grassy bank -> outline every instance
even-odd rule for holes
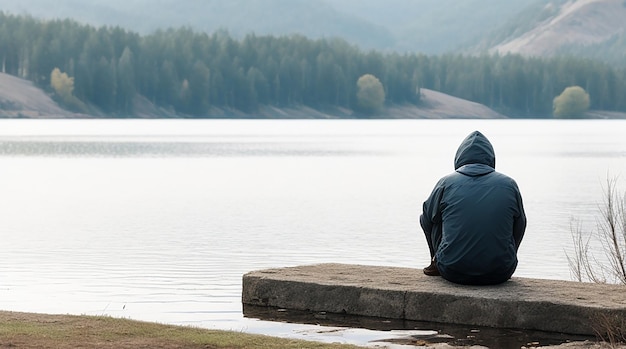
[[[338,349],[359,348],[355,346],[302,341],[247,334],[236,332],[209,330],[190,327],[175,326],[106,317],[52,315],[6,312],[0,311],[0,348],[123,348],[159,348],[163,349],[178,348],[202,349],[241,348],[334,348]]]

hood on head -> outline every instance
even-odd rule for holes
[[[463,140],[456,153],[454,164],[455,166],[455,170],[467,164],[483,164],[495,169],[495,153],[490,142],[483,134],[478,131],[474,131]]]

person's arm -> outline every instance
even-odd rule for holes
[[[420,224],[423,230],[428,233],[432,233],[433,225],[441,223],[441,216],[440,205],[441,199],[443,195],[443,189],[442,180],[440,180],[435,187],[428,198],[423,204],[423,211],[420,217]]]
[[[513,236],[516,246],[516,250],[518,249],[524,236],[525,230],[527,225],[527,221],[523,205],[521,194],[516,187],[517,191],[516,195],[517,197],[518,215],[514,217],[513,232]]]
[[[433,261],[438,248],[439,242],[441,238],[441,220],[440,203],[443,192],[443,186],[440,186],[441,180],[435,187],[427,200],[423,203],[423,211],[420,217],[420,224],[425,234],[431,258],[432,262]]]

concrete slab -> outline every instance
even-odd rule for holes
[[[321,312],[344,313],[354,315],[504,328],[524,329],[588,335],[594,335],[599,323],[606,320],[626,321],[626,286],[524,278],[513,278],[504,284],[493,286],[468,286],[453,284],[439,277],[427,277],[418,269],[391,267],[338,264],[320,264],[285,268],[270,269],[250,272],[243,276],[242,300],[244,304]]]

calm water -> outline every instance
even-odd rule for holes
[[[316,339],[315,332],[305,325],[280,324],[244,318],[240,301],[242,274],[255,269],[327,262],[384,265],[421,268],[428,264],[428,250],[418,223],[422,203],[438,179],[452,170],[454,153],[461,140],[472,130],[480,130],[492,141],[497,155],[497,170],[515,177],[523,194],[529,225],[520,250],[520,262],[516,276],[571,279],[565,252],[571,248],[570,224],[573,218],[582,219],[583,227],[592,229],[607,176],[626,175],[626,121],[468,120],[404,120],[380,121],[328,120],[303,121],[134,120],[0,120],[0,310],[120,316],[152,321]],[[373,334],[344,334],[333,341],[358,342]]]

